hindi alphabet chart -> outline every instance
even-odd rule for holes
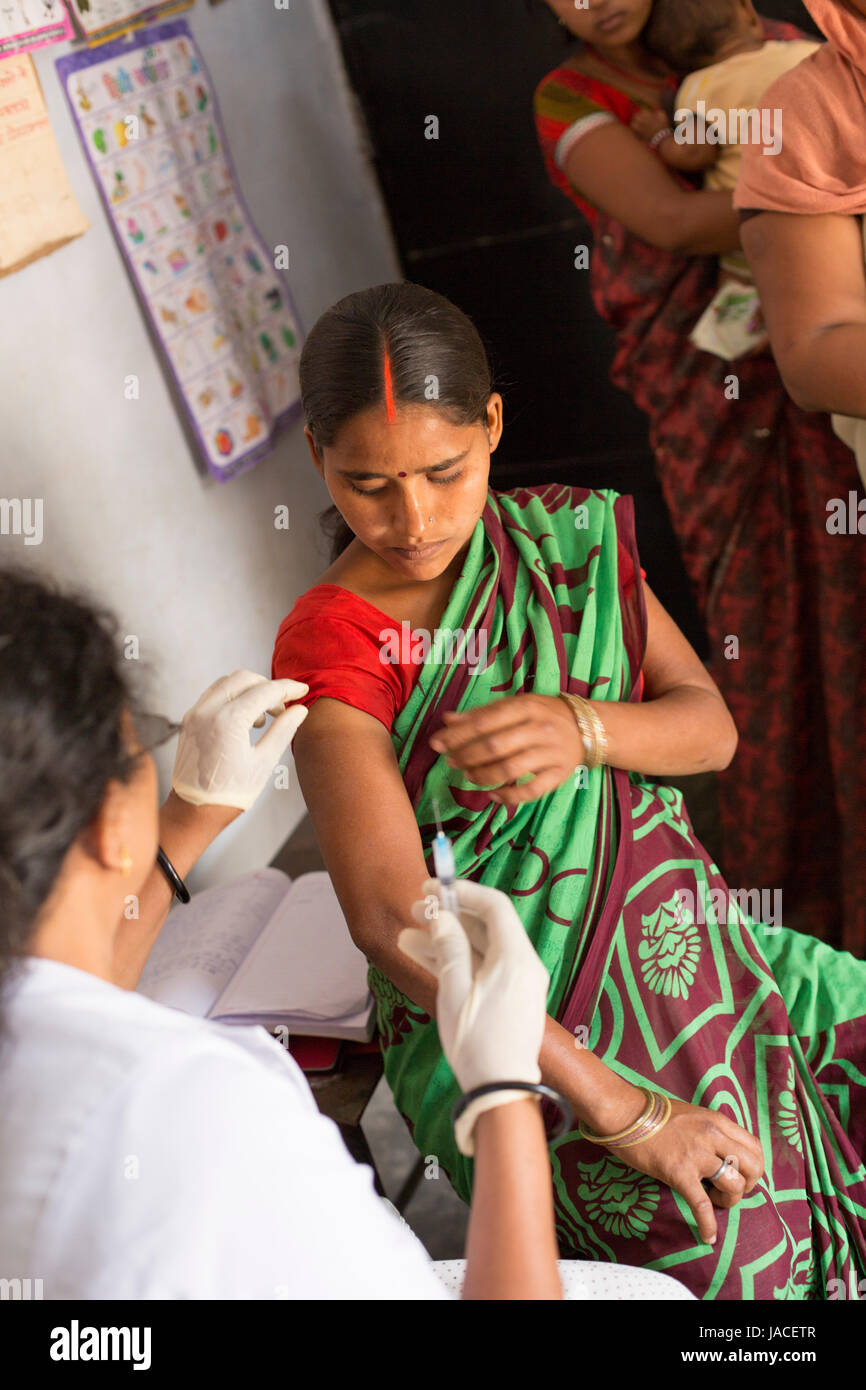
[[[62,0],[0,0],[0,58],[59,41],[74,38],[75,34],[70,17]]]
[[[178,19],[86,52],[58,58],[57,68],[115,234],[183,398],[208,469],[222,481],[256,462],[273,447],[275,432],[300,412],[297,369],[301,334],[288,288],[251,220],[238,187],[211,82],[186,22]]]

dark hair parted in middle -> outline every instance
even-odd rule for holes
[[[734,26],[738,9],[737,0],[655,0],[650,18],[640,40],[648,51],[663,60],[676,72],[684,75],[712,61],[718,49],[719,42]]]
[[[477,330],[468,317],[444,296],[411,282],[393,282],[358,291],[337,302],[318,319],[307,338],[300,359],[299,372],[303,411],[317,451],[333,445],[341,427],[361,412],[376,406],[410,404],[434,407],[455,424],[466,425],[485,418],[493,384],[488,357]],[[353,537],[334,507],[323,514],[323,527],[333,533],[335,557]]]

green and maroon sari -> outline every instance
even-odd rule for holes
[[[506,891],[551,977],[547,1011],[619,1074],[697,1105],[719,1110],[761,1138],[767,1171],[755,1190],[731,1211],[718,1210],[719,1238],[715,1248],[699,1242],[687,1204],[669,1189],[570,1132],[552,1150],[557,1230],[563,1255],[624,1262],[671,1273],[704,1298],[745,1299],[855,1297],[866,1268],[866,965],[805,935],[755,923],[743,914],[693,833],[680,792],[622,770],[603,767],[576,775],[554,791],[516,808],[500,807],[428,746],[446,710],[466,710],[515,694],[569,691],[597,700],[637,701],[646,637],[646,614],[636,547],[631,498],[554,485],[490,494],[439,627],[486,635],[486,665],[442,659],[432,647],[411,695],[395,721],[392,736],[425,846],[434,835],[434,798],[453,844],[458,874]],[[455,1146],[449,1113],[460,1092],[440,1046],[435,1023],[371,966],[388,1081],[421,1155],[435,1155],[464,1201],[471,1195],[472,1163]],[[618,541],[632,556],[637,583],[627,594],[620,581]]]

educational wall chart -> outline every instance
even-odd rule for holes
[[[74,38],[75,32],[63,0],[0,0],[0,58],[59,41]]]
[[[130,29],[149,23],[168,13],[186,9],[192,5],[193,0],[162,0],[159,4],[152,0],[70,0],[70,4],[78,24],[84,37],[96,41],[114,37]]]
[[[52,131],[35,67],[28,53],[0,60],[0,276],[6,275],[59,248],[87,230],[90,225],[78,205],[66,175]]]
[[[274,434],[300,410],[297,364],[300,352],[300,331],[287,286],[251,220],[238,187],[210,79],[185,21],[176,20],[94,50],[58,58],[57,68],[117,238],[186,405],[203,455],[211,474],[223,480],[258,461],[272,447]]]

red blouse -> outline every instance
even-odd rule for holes
[[[420,662],[394,662],[381,659],[385,629],[400,634],[400,623],[372,604],[339,585],[318,584],[300,597],[278,630],[272,660],[272,678],[289,678],[308,683],[309,692],[301,702],[309,707],[322,697],[336,698],[379,719],[390,733],[399,710],[403,708],[422,669]],[[620,542],[619,547],[620,579],[626,596],[636,581],[631,556]],[[641,672],[639,688],[642,694],[643,677]],[[401,643],[401,652],[409,644]]]
[[[652,109],[660,105],[655,82],[646,82],[648,96],[640,100],[627,95],[611,84],[586,75],[566,63],[551,72],[538,84],[534,96],[536,130],[547,172],[552,182],[577,205],[595,232],[599,210],[578,194],[561,168],[574,140],[598,123],[615,121],[627,126],[640,109]],[[671,77],[663,85],[677,91],[677,78]]]

